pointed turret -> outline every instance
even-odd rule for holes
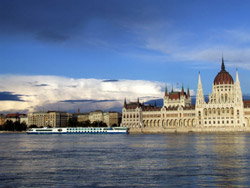
[[[166,84],[165,87],[165,96],[168,96],[168,92]]]
[[[184,95],[184,87],[182,82],[182,86],[181,95],[185,96]]]
[[[187,93],[187,97],[189,98],[190,97],[190,93],[189,88],[188,86]]]
[[[201,81],[200,72],[199,73],[198,85],[197,90],[196,103],[197,105],[202,104],[204,104],[205,103],[203,91],[202,85]]]
[[[172,87],[171,93],[175,92],[174,91],[173,88],[173,84]]]
[[[140,106],[139,97],[138,98],[137,103],[137,107],[139,107]]]
[[[156,102],[155,100],[154,107],[156,107]]]
[[[236,82],[239,82],[238,69],[236,69]]]
[[[124,107],[126,108],[127,107],[126,98],[124,100]]]

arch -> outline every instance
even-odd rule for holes
[[[230,108],[231,114],[232,115],[234,115],[234,108],[232,107]]]
[[[185,118],[183,124],[186,128],[187,124],[187,120]]]
[[[182,124],[182,119],[180,119],[179,121],[179,125],[181,128]]]
[[[162,127],[165,127],[166,125],[165,121],[163,119],[162,121]]]
[[[192,119],[191,122],[191,126],[194,126],[195,124],[195,119]]]
[[[207,109],[205,107],[204,112],[204,116],[207,116]]]
[[[169,126],[172,127],[173,126],[173,122],[172,118],[169,122]]]
[[[157,123],[156,120],[153,120],[153,127],[157,127]]]
[[[214,107],[212,110],[213,114],[216,114],[216,109]]]
[[[220,108],[217,108],[217,115],[220,115]]]
[[[169,125],[169,120],[166,120],[165,126],[168,127]]]
[[[210,116],[212,112],[210,107],[208,110],[209,117]]]
[[[225,114],[225,110],[222,106],[221,110],[221,114]]]
[[[245,124],[248,128],[249,124],[249,120],[246,116],[245,118]]]
[[[157,123],[158,127],[162,127],[160,119],[157,121]]]
[[[176,118],[174,121],[174,125],[175,127],[178,126],[178,122]]]

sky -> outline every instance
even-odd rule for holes
[[[0,0],[0,113],[25,112],[56,110],[76,112],[78,108],[83,112],[100,109],[105,110],[120,110],[125,98],[129,102],[139,99],[143,102],[163,98],[165,88],[179,90],[183,84],[185,89],[190,88],[191,94],[195,97],[200,72],[204,92],[207,96],[212,90],[213,81],[220,69],[222,56],[224,57],[226,69],[235,80],[236,68],[238,68],[243,95],[250,95],[250,27],[250,1],[246,0],[237,1],[227,0],[138,0],[15,0]]]

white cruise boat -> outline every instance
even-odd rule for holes
[[[27,134],[128,134],[128,128],[126,127],[87,127],[76,127],[58,128],[51,128],[45,127],[43,128],[31,128],[26,131]]]

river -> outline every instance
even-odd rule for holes
[[[250,149],[249,145],[250,141],[250,134],[242,133],[234,133],[218,134],[206,133],[196,134],[194,133],[182,134],[141,134],[119,135],[38,135],[16,134],[0,134],[0,187],[93,187],[203,187],[250,187]]]

